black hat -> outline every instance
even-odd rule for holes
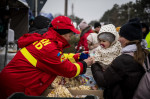
[[[101,24],[99,22],[95,22],[94,24],[94,28],[98,27],[99,25],[101,28]]]
[[[119,35],[122,37],[126,38],[126,39],[131,41],[136,40],[141,40],[142,38],[142,28],[140,22],[141,21],[137,18],[135,18],[130,20],[129,21],[129,22],[125,24],[120,28]]]
[[[55,31],[61,35],[62,35],[72,32],[70,29],[54,29]]]
[[[51,20],[43,16],[38,16],[34,19],[33,24],[33,26],[37,28],[38,29],[40,29],[47,28]]]

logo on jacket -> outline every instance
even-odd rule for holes
[[[66,60],[65,56],[62,54],[60,60],[62,62]]]

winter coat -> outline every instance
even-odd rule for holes
[[[86,72],[86,68],[87,66],[85,62],[84,61],[78,62],[79,56],[78,54],[73,55],[73,54],[64,55],[62,50],[65,48],[70,46],[69,44],[62,36],[52,29],[48,29],[50,30],[41,36],[40,34],[36,33],[30,34],[26,34],[23,36],[18,40],[19,48],[23,48],[19,50],[15,56],[8,65],[4,68],[0,74],[0,99],[5,99],[10,95],[15,92],[23,92],[27,95],[40,96],[43,92],[53,81],[58,75],[61,76],[70,78],[73,77],[77,76]]]
[[[80,39],[77,46],[77,51],[79,51],[79,48],[82,46],[84,49],[84,51],[88,51],[89,50],[88,47],[87,38],[90,33],[93,33],[93,29],[92,31],[91,26],[89,26],[83,30],[82,31],[80,37]]]
[[[103,71],[101,66],[97,63],[94,63],[91,68],[93,76],[95,80],[99,87],[102,87],[104,90],[104,99],[132,99],[134,93],[140,80],[144,73],[145,72],[143,67],[139,64],[133,59],[133,56],[127,54],[123,54],[119,56],[112,62],[112,64],[104,71]]]

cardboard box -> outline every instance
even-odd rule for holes
[[[91,95],[98,96],[100,98],[98,99],[103,99],[103,90],[69,90],[71,94],[75,96],[78,95]]]
[[[70,93],[75,96],[80,95],[91,95],[98,96],[99,99],[104,99],[103,96],[103,90],[70,90],[69,88]],[[41,95],[43,96],[47,96],[49,92],[50,93],[52,90],[53,89],[49,89],[45,90],[45,92]]]

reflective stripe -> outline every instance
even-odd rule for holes
[[[73,56],[76,55],[71,53],[68,55],[68,57],[69,61],[73,63],[77,63],[76,62]]]
[[[77,72],[75,76],[75,77],[79,75],[80,73],[80,69],[81,71],[80,65],[78,63],[74,63],[77,68]]]
[[[24,57],[35,67],[36,67],[37,61],[29,52],[25,47],[20,50]]]

